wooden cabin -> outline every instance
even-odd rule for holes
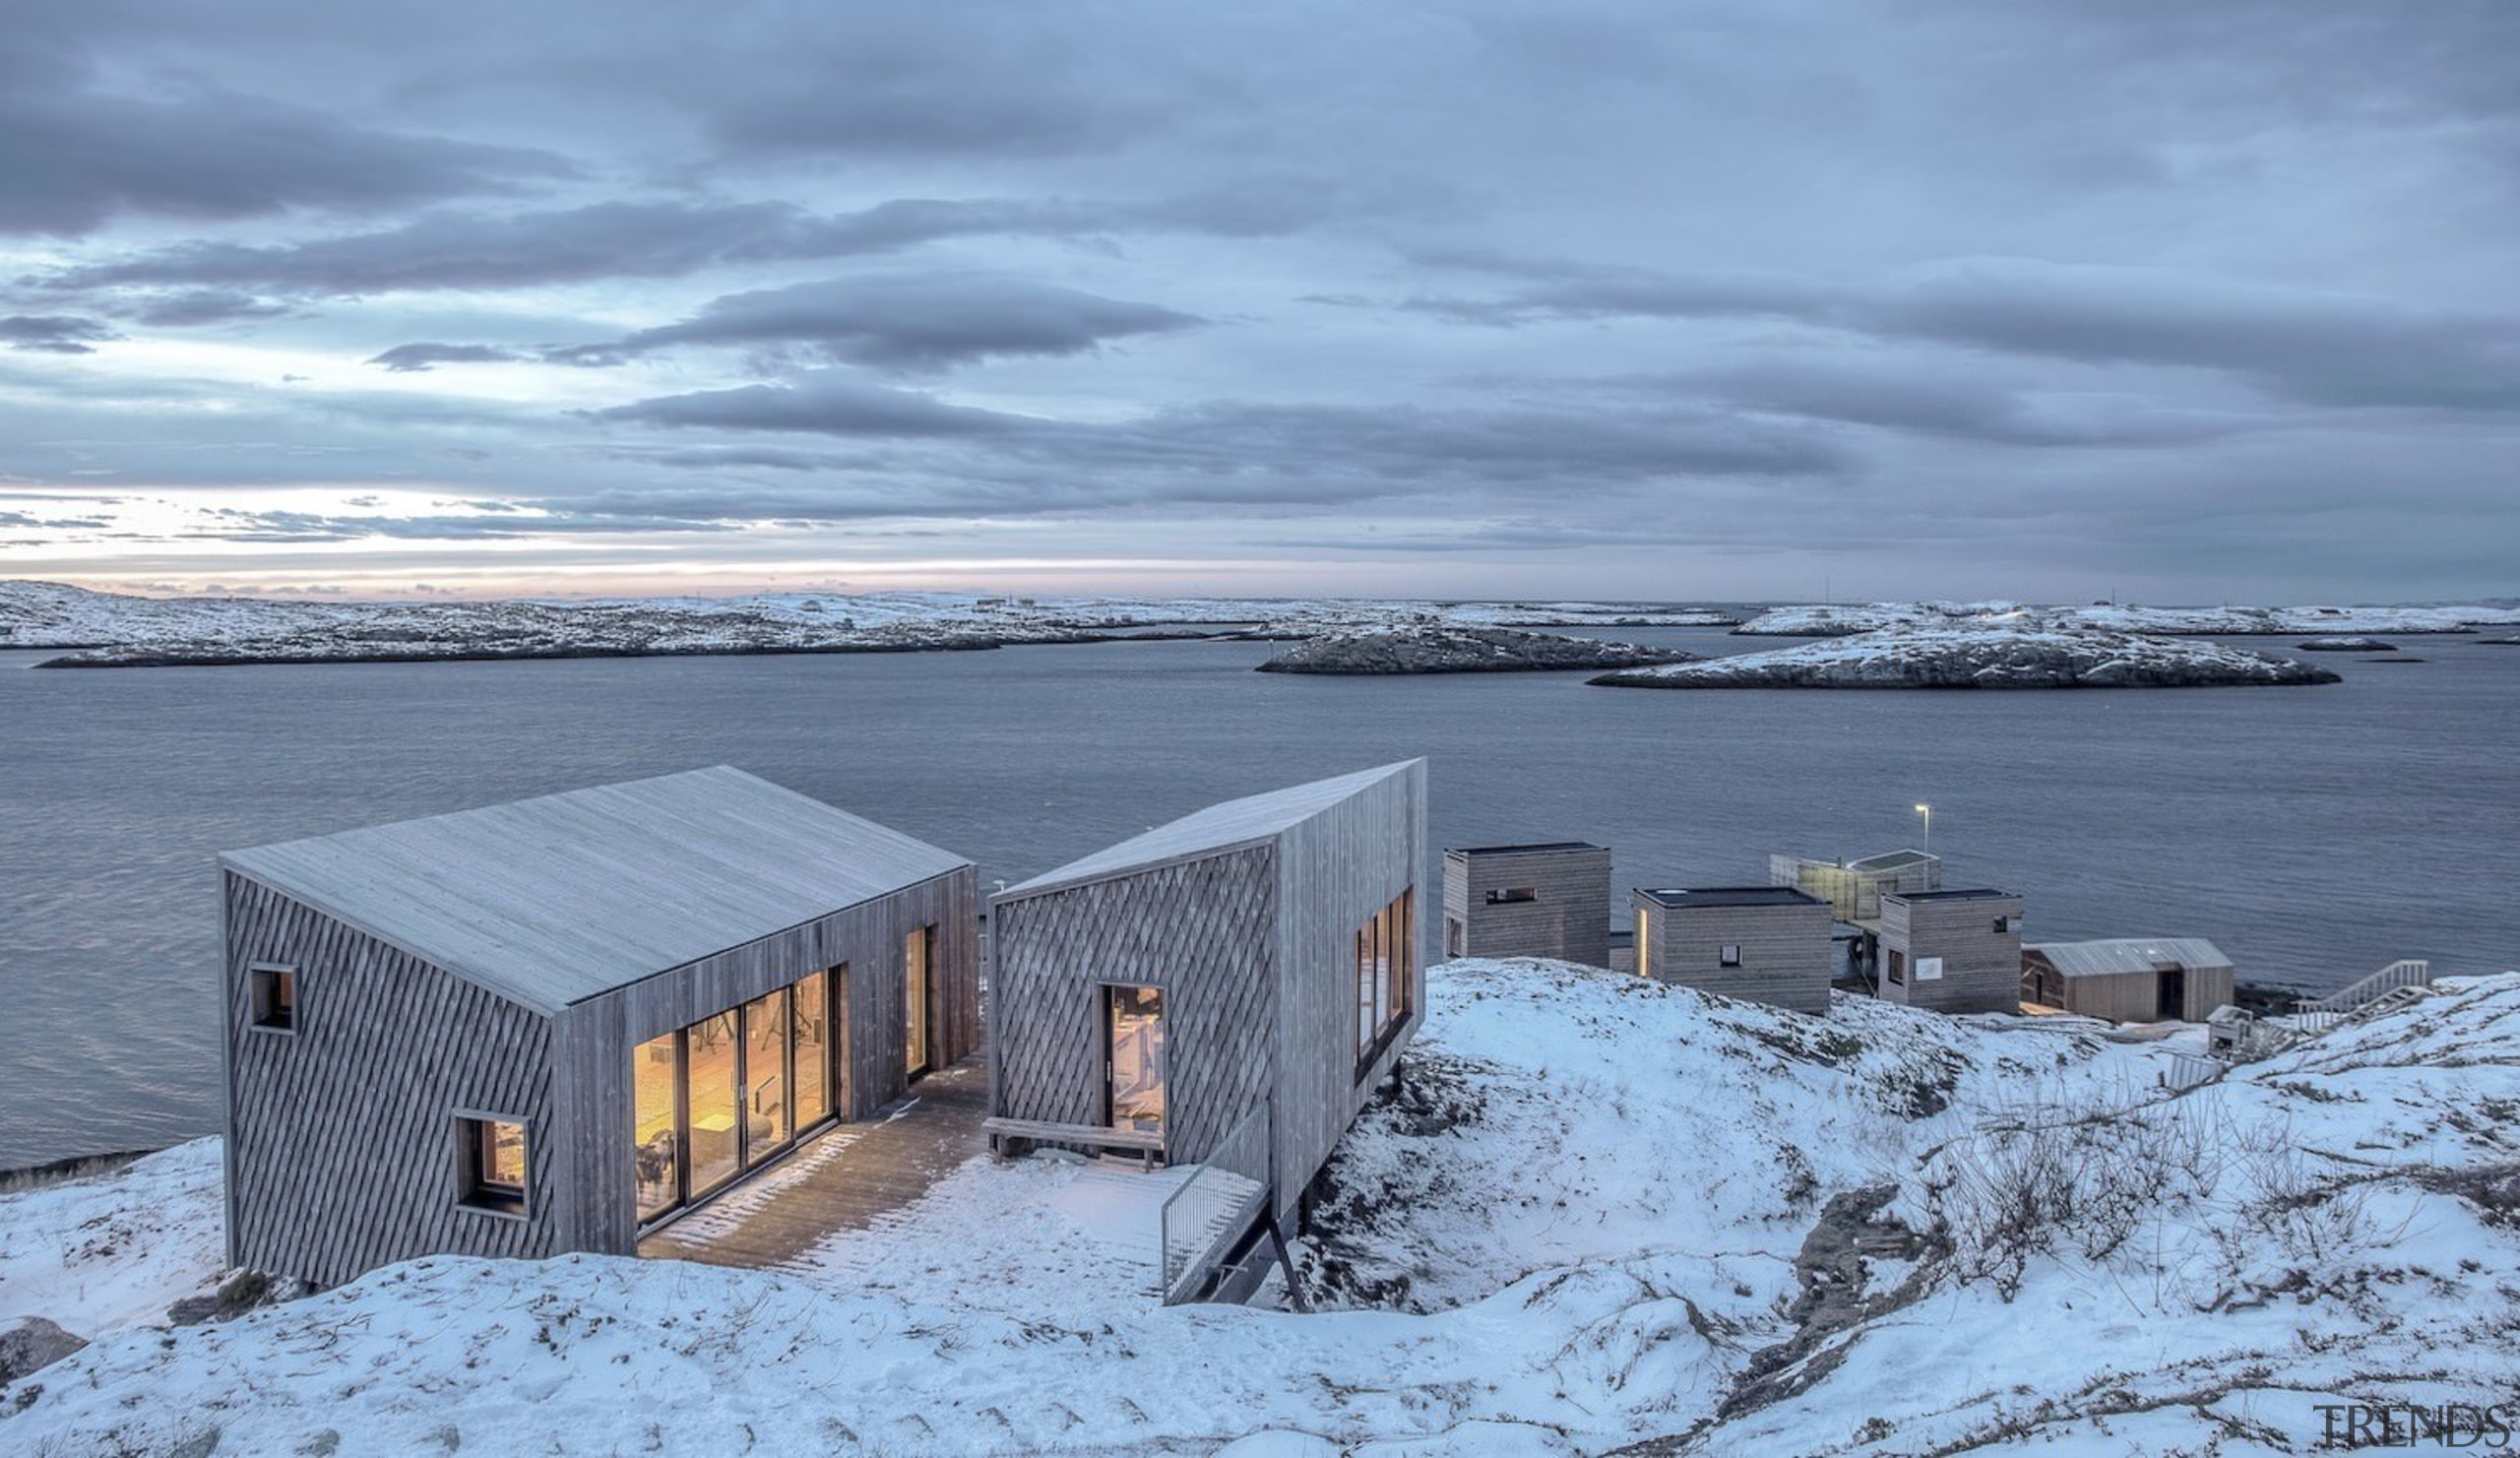
[[[1758,887],[1633,890],[1635,973],[1709,992],[1825,1016],[1829,1007],[1832,955],[1830,904],[1794,887]]]
[[[1549,957],[1604,968],[1609,967],[1608,926],[1612,872],[1609,849],[1580,841],[1447,849],[1444,853],[1444,954],[1448,957]]]
[[[1010,888],[991,897],[991,1134],[1003,1151],[1040,1143],[1202,1165],[1248,1144],[1258,1152],[1244,1172],[1266,1189],[1265,1208],[1284,1221],[1418,1026],[1424,1002],[1418,926],[1426,800],[1424,760],[1414,760],[1212,806]]]
[[[1780,855],[1770,856],[1771,885],[1796,887],[1831,904],[1836,920],[1867,925],[1881,919],[1881,897],[1891,893],[1905,894],[1939,889],[1941,882],[1941,858],[1919,850],[1902,850],[1854,860],[1827,861]]]
[[[724,766],[223,855],[227,1253],[230,1264],[331,1286],[382,1264],[434,1252],[536,1258],[573,1251],[633,1255],[640,1235],[738,1183],[837,1122],[865,1116],[977,1045],[976,872],[969,860]]]
[[[1879,996],[1891,1001],[1943,1013],[2013,1012],[2020,1011],[2023,899],[2016,894],[1987,888],[1884,893],[1881,897]]]
[[[2209,941],[2201,938],[2118,938],[2077,942],[2032,944],[2022,949],[2019,996],[2025,1001],[2117,1022],[2206,1021],[2216,1008],[2234,1002],[2234,964]]]

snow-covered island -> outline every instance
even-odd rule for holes
[[[25,1453],[815,1452],[1387,1454],[1601,1452],[1643,1441],[1670,1453],[2309,1451],[2321,1443],[2326,1404],[2509,1405],[2520,1376],[2520,975],[2445,980],[2419,1001],[2175,1093],[2160,1077],[2193,1042],[2116,1043],[2081,1019],[1946,1018],[1844,994],[1818,1019],[1556,963],[1451,962],[1430,972],[1428,1020],[1399,1088],[1349,1133],[1298,1265],[1319,1311],[1157,1303],[1144,1241],[1113,1222],[1114,1192],[1162,1178],[1048,1158],[964,1164],[897,1221],[837,1235],[775,1272],[584,1256],[537,1263],[428,1257],[223,1321],[167,1328],[164,1306],[219,1285],[220,1158],[213,1140],[178,1147],[113,1174],[0,1195],[0,1328],[40,1313],[92,1344],[0,1389],[0,1450]]]
[[[1304,639],[1259,666],[1260,672],[1366,675],[1597,669],[1695,661],[1699,656],[1684,651],[1530,632],[1516,629],[1465,627],[1425,621],[1397,627],[1337,632]]]
[[[2298,650],[2308,652],[2397,652],[2397,644],[2386,640],[2359,635],[2325,636],[2303,640],[2296,645]]]
[[[2268,636],[2312,633],[2465,633],[2488,627],[2520,625],[2520,607],[2492,604],[2370,606],[2237,606],[2037,605],[2003,602],[1914,602],[1782,606],[1754,615],[1732,631],[1743,636],[1826,637],[1874,632],[1891,628],[1953,627],[2001,627],[2081,628],[2166,636]]]
[[[1713,610],[1616,603],[1140,598],[1028,599],[934,593],[559,601],[316,602],[271,598],[137,598],[42,582],[0,581],[0,649],[74,649],[47,666],[114,666],[677,655],[938,651],[1148,636],[1151,630],[1210,628],[1222,635],[1295,638],[1422,620],[1466,628],[1528,626],[1727,626],[1737,620]]]
[[[1599,685],[1653,688],[2036,689],[2323,684],[2340,681],[2338,674],[2321,667],[2203,641],[2157,638],[2097,630],[2017,627],[1893,629],[1702,662],[1613,671],[1587,681]]]

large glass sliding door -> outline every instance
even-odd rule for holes
[[[748,1169],[785,1150],[794,1135],[789,1098],[790,1079],[787,1064],[790,1027],[788,992],[782,988],[744,1005],[741,1011],[744,1034],[746,1104],[743,1161]]]
[[[633,1054],[635,1173],[638,1220],[645,1223],[680,1202],[682,1190],[678,1102],[681,1088],[681,1034],[669,1033],[641,1045]]]
[[[834,1116],[839,1105],[836,1056],[844,1042],[836,1023],[834,990],[846,968],[833,968],[633,1047],[631,1131],[636,1211],[642,1225],[715,1191],[792,1147],[798,1136]]]
[[[689,1195],[700,1196],[732,1178],[742,1167],[737,1118],[742,1093],[738,1063],[738,1019],[731,1010],[709,1018],[687,1030],[687,1132],[689,1152]]]
[[[796,1127],[806,1129],[833,1112],[830,1035],[830,975],[817,973],[795,983],[791,1006],[794,1085],[793,1098]]]

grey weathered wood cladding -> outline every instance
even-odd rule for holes
[[[1829,903],[1791,887],[1635,890],[1630,903],[1639,919],[1635,966],[1640,974],[1699,990],[1825,1016],[1829,1009],[1832,915]],[[1738,948],[1738,965],[1725,966],[1726,947]]]
[[[2018,1012],[2020,999],[2023,899],[2012,893],[1975,889],[1882,894],[1880,994],[1888,1000],[1944,1013]],[[1921,958],[1941,958],[1941,976],[1928,981],[1919,978],[1916,965]]]
[[[1610,850],[1591,844],[1558,844],[1446,849],[1444,853],[1442,951],[1445,956],[1555,958],[1597,967],[1609,966],[1608,923],[1612,879]]]
[[[635,818],[645,802],[696,840],[679,891],[721,931],[752,918],[756,934],[671,967],[616,963],[599,990],[548,1007],[523,999],[551,985],[511,975],[480,979],[357,925],[359,878],[391,864],[392,826],[360,833],[358,877],[324,859],[324,841],[294,843],[284,855],[232,856],[223,871],[229,1261],[236,1265],[334,1285],[378,1265],[430,1252],[539,1257],[570,1251],[636,1253],[632,1058],[641,1043],[835,968],[838,1115],[858,1118],[901,1095],[906,1085],[905,947],[911,933],[933,926],[928,1063],[939,1068],[970,1054],[979,1043],[976,871],[968,862],[729,771],[709,771],[695,784],[605,787],[605,813]],[[528,1199],[522,1214],[489,1213],[461,1203],[457,1110],[511,1116],[527,1124]],[[779,903],[765,902],[757,889],[712,905],[713,886],[744,873],[741,848],[727,841],[703,854],[711,833],[740,838],[747,811],[767,809],[782,829]],[[835,827],[828,907],[803,922],[757,923],[796,900],[816,874],[794,855],[817,818]],[[260,962],[298,969],[296,1029],[286,1033],[255,1028],[251,969]],[[536,937],[568,935],[571,883],[556,872],[543,881]],[[310,907],[277,879],[306,865],[329,905]],[[455,944],[496,954],[497,917],[486,913]],[[649,910],[645,947],[674,946],[667,904]],[[535,819],[531,801],[498,808],[501,827]],[[595,983],[603,964],[581,954],[572,986]],[[586,947],[626,945],[618,927],[591,929]],[[465,828],[439,816],[427,832],[433,846]],[[729,800],[720,822],[690,792]]]
[[[1198,1162],[1254,1107],[1271,1109],[1274,1198],[1281,1217],[1292,1215],[1298,1198],[1422,1020],[1425,899],[1416,883],[1426,846],[1424,762],[1415,761],[1212,807],[991,898],[992,1113],[1005,1118],[1091,1125],[1104,1120],[1100,987],[1115,983],[1164,988],[1167,1070],[1165,1155],[1173,1162]],[[1406,1018],[1360,1068],[1355,936],[1387,904],[1409,896],[1418,923],[1406,967]]]

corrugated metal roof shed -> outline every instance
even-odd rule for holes
[[[970,864],[967,859],[729,767],[722,766],[224,854],[222,864],[519,1003],[547,1012]]]
[[[1216,804],[1153,829],[1011,887],[997,895],[1008,897],[1103,878],[1157,864],[1248,845],[1275,836],[1364,789],[1423,761],[1411,760]]]
[[[2230,968],[2234,965],[2211,942],[2201,938],[2117,938],[2076,942],[2041,943],[2026,945],[2023,952],[2042,954],[2058,973],[2067,977],[2117,975],[2152,971],[2174,965],[2184,968]]]

